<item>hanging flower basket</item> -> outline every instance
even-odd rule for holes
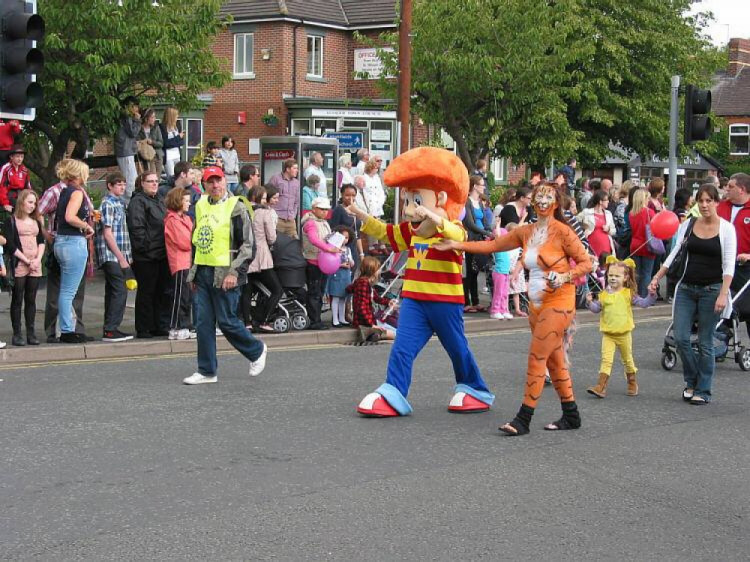
[[[264,114],[262,118],[263,123],[270,127],[273,127],[279,124],[279,119],[276,115],[270,114]]]

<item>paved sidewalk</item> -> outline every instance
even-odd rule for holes
[[[21,364],[35,364],[60,361],[90,359],[104,359],[143,356],[159,356],[173,354],[196,354],[196,340],[173,341],[163,338],[112,343],[97,341],[84,345],[58,344],[44,344],[37,346],[14,347],[10,345],[11,330],[9,321],[0,323],[0,339],[9,345],[0,351],[0,367]],[[357,332],[353,329],[331,329],[324,331],[294,331],[284,334],[262,334],[258,336],[271,348],[307,347],[321,345],[354,343]],[[102,330],[104,285],[102,276],[97,271],[97,277],[87,280],[86,296],[84,303],[84,319],[88,334],[100,339]],[[527,329],[527,321],[523,317],[507,321],[491,320],[486,312],[465,315],[465,328],[467,333],[490,332],[503,332]],[[635,318],[669,317],[672,311],[664,302],[649,309],[634,309]],[[128,302],[123,327],[124,331],[133,331],[135,293],[129,293]],[[38,293],[37,334],[43,343],[43,309],[46,295],[43,289]],[[584,310],[578,313],[577,321],[580,325],[598,323],[598,316]],[[8,318],[9,294],[1,294],[0,299],[0,314]],[[218,337],[217,350],[224,351],[233,349],[223,337]],[[324,321],[330,323],[330,311],[323,314]],[[487,304],[488,295],[482,294],[480,298],[483,304]]]

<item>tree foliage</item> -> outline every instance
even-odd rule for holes
[[[690,17],[685,14],[695,0],[476,0],[415,0],[413,15],[412,66],[413,110],[425,121],[441,125],[456,141],[459,154],[468,167],[483,155],[502,156],[532,163],[561,160],[577,154],[580,160],[595,162],[609,154],[611,142],[644,154],[663,153],[667,150],[671,74],[681,74],[683,81],[706,85],[720,60],[701,33],[708,16],[704,14]],[[381,51],[389,75],[397,75],[397,52]],[[398,45],[396,33],[383,38],[395,49]],[[395,85],[384,80],[380,83],[392,92]]]
[[[155,100],[186,110],[198,106],[197,95],[211,88],[221,86],[230,78],[211,51],[211,43],[223,26],[219,13],[222,0],[160,0],[157,4],[150,0],[88,0],[84,2],[65,0],[45,0],[39,3],[39,11],[46,23],[46,36],[42,47],[45,57],[45,65],[40,81],[44,87],[45,103],[27,129],[26,141],[31,149],[26,163],[46,184],[54,180],[54,167],[71,149],[74,157],[83,158],[91,140],[109,136],[115,132],[121,112],[121,103],[128,95]]]

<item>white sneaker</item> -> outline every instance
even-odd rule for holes
[[[515,319],[514,318],[513,314],[509,313],[504,313],[503,315],[504,319],[509,320]]]
[[[485,287],[482,289],[482,293],[485,294],[489,294],[490,292],[489,288]]]
[[[175,340],[179,339],[178,336],[179,330],[174,329],[170,329],[169,332],[168,339],[171,340]]]
[[[501,313],[493,313],[488,316],[492,319],[500,320],[504,319],[504,315]]]
[[[215,333],[216,336],[222,336],[223,334],[223,332],[218,328],[216,328]]]
[[[186,340],[190,339],[190,331],[187,329],[179,329],[181,330],[176,330],[176,339],[179,340]]]
[[[217,376],[205,376],[199,373],[194,373],[194,374],[184,379],[183,380],[183,384],[190,385],[213,383],[217,383]]]
[[[189,330],[189,339],[197,339],[197,334],[196,330]]]
[[[0,341],[0,349],[1,349],[5,348],[7,344],[5,343],[7,342]]]
[[[262,353],[259,358],[255,361],[250,362],[249,375],[254,377],[260,375],[263,371],[265,367],[267,352],[267,348],[266,344],[263,344],[263,349]]]

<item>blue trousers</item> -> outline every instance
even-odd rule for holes
[[[413,361],[432,336],[436,334],[452,361],[456,384],[456,391],[463,391],[488,404],[493,404],[494,398],[481,375],[464,333],[463,304],[421,301],[404,298],[400,308],[397,335],[388,361],[386,383],[375,391],[381,394],[400,415],[408,415],[413,410],[406,399],[411,382]]]
[[[196,288],[194,299],[195,325],[197,334],[198,372],[205,376],[216,376],[218,364],[216,353],[216,325],[220,328],[229,343],[250,361],[256,361],[263,352],[263,343],[254,337],[237,315],[237,309],[241,291],[239,287],[226,291],[213,287],[214,267],[199,266],[194,281]]]
[[[58,235],[53,246],[55,257],[60,265],[61,277],[58,301],[58,323],[61,333],[74,333],[76,326],[73,314],[73,301],[85,272],[88,256],[88,247],[86,238],[82,236],[64,235]]]

